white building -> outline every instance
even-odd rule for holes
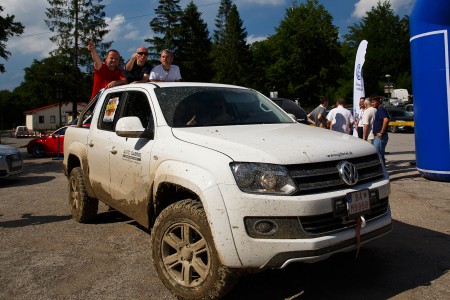
[[[73,106],[72,102],[64,103],[62,101],[61,106],[57,103],[49,105],[44,107],[38,108],[24,112],[26,116],[26,127],[31,131],[44,131],[53,130],[65,125],[74,119],[72,110]],[[84,109],[87,103],[77,103],[77,111],[79,112]]]

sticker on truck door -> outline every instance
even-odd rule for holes
[[[113,122],[116,110],[119,103],[119,97],[115,97],[110,99],[109,100],[106,107],[105,114],[103,118],[103,122]]]
[[[124,150],[123,156],[122,156],[124,160],[140,163],[141,161],[141,153],[136,151]]]

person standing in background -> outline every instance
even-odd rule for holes
[[[362,139],[363,137],[363,116],[365,108],[365,102],[364,104],[365,98],[363,97],[361,97],[359,101],[359,109],[357,112],[355,109],[355,126],[357,131],[358,137]]]
[[[386,110],[382,104],[383,98],[379,96],[372,96],[371,99],[371,105],[377,109],[374,118],[373,127],[374,141],[373,145],[382,158],[384,164],[385,166],[385,149],[387,145],[388,141],[388,136],[387,129],[389,121],[389,115]]]
[[[341,99],[337,101],[337,107],[332,109],[327,116],[327,127],[331,130],[347,134],[351,134],[351,130],[354,120],[352,114],[349,110],[345,108],[345,99]]]
[[[370,100],[366,99],[364,103],[365,103],[365,109],[362,120],[363,126],[363,139],[366,140],[372,144],[373,144],[374,137],[373,132],[373,123],[375,115],[376,110],[375,108],[371,106],[371,104]]]
[[[315,125],[316,127],[327,128],[327,124],[325,115],[326,113],[326,108],[328,104],[328,101],[326,97],[321,96],[319,102],[320,103],[311,113],[307,115],[308,121],[310,123]]]

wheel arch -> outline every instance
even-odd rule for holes
[[[81,167],[83,174],[83,178],[88,195],[92,198],[96,198],[91,185],[89,178],[89,164],[87,158],[87,153],[86,146],[78,142],[70,144],[69,150],[64,152],[64,161],[63,166],[65,175],[69,176],[73,168],[77,167]]]
[[[150,219],[152,224],[162,210],[166,207],[176,202],[187,199],[199,200],[202,204],[205,211],[219,257],[222,262],[225,266],[238,268],[242,266],[236,250],[226,207],[220,190],[213,175],[208,171],[200,167],[183,162],[171,162],[163,162],[158,168],[155,175],[152,202],[152,206]]]

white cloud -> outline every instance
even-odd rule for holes
[[[372,9],[372,7],[375,7],[380,0],[359,0],[354,6],[355,7],[352,16],[359,18],[366,16],[366,13]],[[397,12],[400,11],[404,11],[407,13],[409,13],[414,4],[415,0],[390,0],[391,6],[393,10]]]
[[[249,35],[246,40],[247,42],[247,44],[251,44],[255,42],[262,41],[267,39],[267,36],[259,36]]]
[[[116,15],[112,18],[107,17],[106,16],[105,21],[108,25],[107,29],[110,31],[105,35],[104,40],[105,41],[112,41],[117,39],[123,36],[122,30],[123,30],[125,22],[125,18],[123,15],[119,14],[120,15]]]
[[[25,30],[21,36],[10,38],[7,43],[7,50],[12,52],[43,57],[47,56],[49,52],[55,48],[48,38],[53,34],[49,30],[44,21],[46,17],[45,12],[48,5],[46,0],[27,1],[26,5],[24,5],[23,1],[11,0],[3,0],[2,6],[4,9],[3,14],[14,15],[15,17],[13,21],[20,22],[25,26]]]

